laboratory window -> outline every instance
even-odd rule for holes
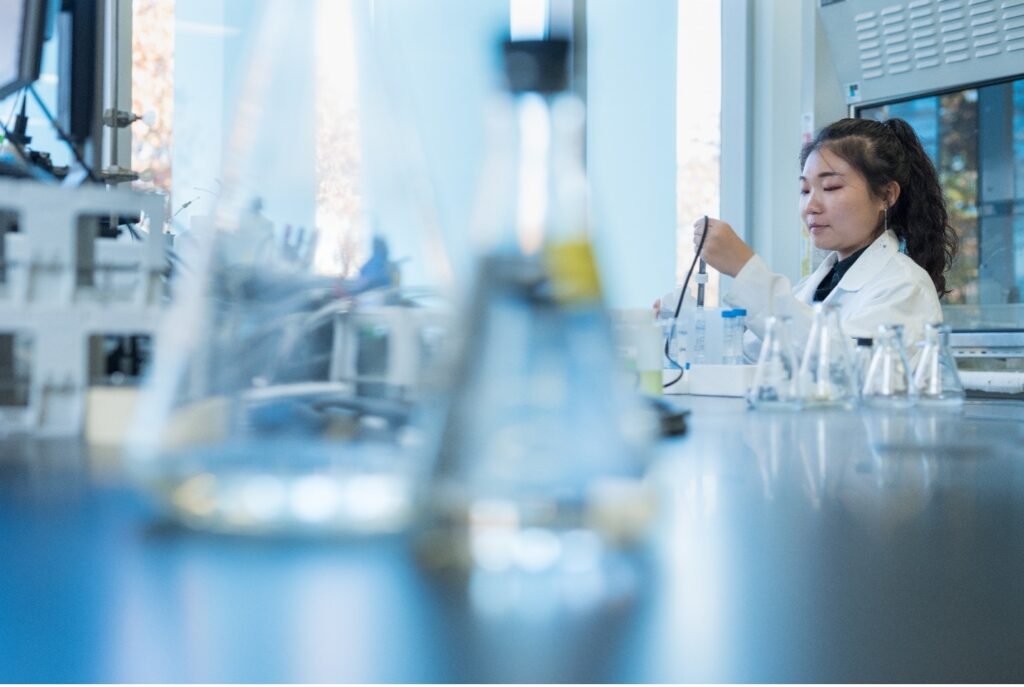
[[[676,282],[681,283],[693,259],[692,224],[694,219],[703,215],[718,216],[720,200],[721,100],[721,2],[702,1],[679,3],[677,21],[677,125],[676,132],[677,166],[676,199],[677,229]],[[711,269],[706,296],[709,303],[718,303],[718,272]]]
[[[960,250],[948,277],[949,294],[944,298],[945,319],[961,330],[1018,330],[1024,327],[1024,78],[859,109],[859,116],[881,120],[898,116],[914,127],[938,171],[951,221],[960,238]]]

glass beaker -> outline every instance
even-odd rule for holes
[[[914,403],[914,396],[910,366],[908,362],[902,337],[904,329],[902,325],[893,324],[879,326],[873,349],[871,360],[868,366],[862,391],[862,399],[865,404],[878,407],[908,407]]]
[[[913,377],[913,387],[917,394],[919,403],[934,406],[960,407],[966,394],[958,374],[955,361],[949,349],[950,326],[937,323],[929,323],[925,328],[925,341]]]
[[[856,402],[858,385],[848,341],[842,331],[836,307],[817,302],[814,306],[814,316],[806,347],[801,360],[799,379],[801,400],[805,406],[820,407],[835,407],[851,409]]]
[[[789,328],[790,318],[770,316],[766,319],[764,336],[752,385],[747,395],[748,404],[755,409],[795,409],[800,407],[798,383],[799,365],[792,346]]]

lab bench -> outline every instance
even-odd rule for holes
[[[1021,682],[1024,673],[1024,403],[968,402],[961,414],[925,410],[773,413],[747,411],[739,400],[683,397],[671,401],[691,409],[688,435],[661,443],[653,476],[663,505],[648,549],[635,566],[629,594],[612,593],[559,597],[542,578],[520,580],[513,595],[440,578],[416,564],[408,536],[361,540],[261,539],[194,533],[164,521],[124,478],[117,457],[68,441],[5,440],[0,454],[0,682],[518,682],[804,682]]]

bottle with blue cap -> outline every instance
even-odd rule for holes
[[[746,309],[737,308],[723,312],[723,364],[740,364],[744,363],[743,346],[743,337],[745,330]]]
[[[731,309],[723,309],[721,312],[721,327],[722,335],[721,362],[725,364],[734,364],[736,345],[736,336],[734,328],[735,312]]]

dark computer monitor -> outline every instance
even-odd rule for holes
[[[61,10],[57,17],[58,53],[57,77],[58,85],[56,114],[58,122],[70,139],[77,144],[92,140],[98,147],[102,98],[103,68],[102,61],[103,19],[102,0],[62,0]]]
[[[34,82],[39,76],[47,15],[47,0],[0,0],[0,98],[3,98]]]

